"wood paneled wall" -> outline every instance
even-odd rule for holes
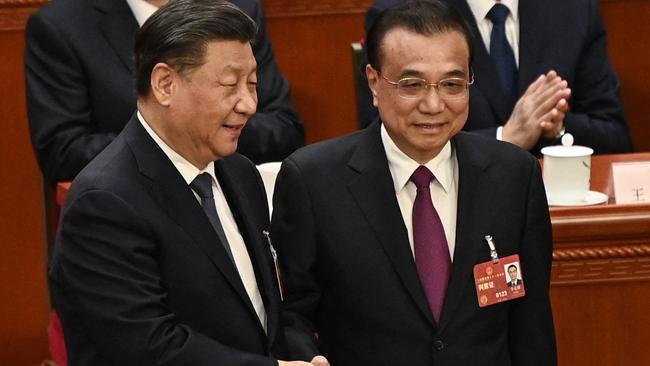
[[[37,364],[47,355],[46,332],[48,304],[45,280],[45,242],[41,178],[33,154],[27,128],[23,66],[24,26],[26,17],[47,0],[0,0],[0,117],[0,167],[2,171],[0,185],[0,354],[0,364],[23,366]],[[356,129],[356,109],[353,85],[350,43],[363,37],[363,22],[365,10],[373,0],[263,0],[267,13],[268,29],[273,41],[279,65],[291,83],[295,102],[305,121],[309,143],[348,133]],[[650,80],[648,57],[650,53],[650,0],[600,0],[608,29],[612,58],[622,80],[624,102],[637,150],[650,151],[650,99],[647,91]]]
[[[601,9],[606,25],[608,36],[608,42],[610,56],[621,80],[621,85],[624,109],[630,125],[630,130],[636,151],[650,151],[650,0],[600,0]]]
[[[0,121],[0,227],[0,364],[21,366],[38,365],[48,354],[46,331],[47,324],[48,302],[45,280],[45,242],[41,178],[30,143],[26,116],[23,62],[24,35],[23,31],[26,18],[36,9],[33,1],[0,1]]]
[[[353,83],[351,42],[360,40],[364,35],[363,23],[366,9],[372,4],[372,0],[356,1],[352,0],[310,1],[264,0],[267,17],[267,27],[273,43],[277,60],[283,73],[291,82],[293,99],[305,123],[308,143],[314,142],[348,133],[357,129],[356,104]]]

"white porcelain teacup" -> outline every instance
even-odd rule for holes
[[[572,138],[567,139],[563,139],[563,143],[570,142],[564,145],[544,147],[541,151],[544,156],[543,173],[543,178],[548,199],[550,204],[580,204],[585,202],[590,188],[591,155],[593,154],[593,149],[582,146],[571,146],[572,142]]]

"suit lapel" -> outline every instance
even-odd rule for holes
[[[350,181],[348,188],[375,234],[377,240],[384,250],[398,276],[419,309],[430,323],[435,324],[425,295],[421,286],[410,247],[407,230],[404,224],[396,197],[392,179],[388,166],[386,155],[380,137],[380,124],[376,122],[363,132],[363,139],[348,163],[348,167],[357,173],[355,178]]]
[[[125,67],[133,74],[133,51],[135,40],[135,36],[138,30],[138,24],[126,1],[122,0],[94,0],[94,6],[102,14],[100,22],[100,29],[106,40],[122,61]]]
[[[469,278],[473,273],[473,268],[482,250],[489,252],[487,245],[484,241],[484,236],[489,234],[490,222],[486,219],[492,206],[493,188],[499,183],[489,175],[489,161],[484,154],[465,139],[466,135],[462,132],[452,139],[458,161],[459,173],[456,233],[456,240],[452,272],[443,307],[438,331],[441,332],[453,317],[455,311],[459,306],[459,302],[468,300],[461,298],[466,286],[474,281]]]
[[[273,262],[269,262],[270,258],[268,244],[264,242],[263,235],[253,224],[253,218],[266,215],[254,212],[255,209],[247,195],[241,190],[239,185],[228,169],[228,162],[223,160],[215,162],[215,173],[218,178],[246,246],[254,268],[258,287],[263,298],[267,315],[267,340],[269,348],[273,344],[275,331],[279,325],[279,305],[278,296],[272,296],[279,293]],[[250,308],[256,318],[257,316],[251,303]],[[266,201],[264,203],[264,209],[266,209]],[[268,222],[268,217],[264,220]]]
[[[490,105],[500,121],[507,122],[515,102],[512,98],[506,97],[502,90],[498,79],[496,66],[491,58],[480,33],[474,16],[469,6],[465,0],[453,0],[453,4],[467,22],[470,28],[472,35],[471,41],[473,54],[472,67],[474,73],[475,83],[470,89],[470,93],[475,93],[476,89],[481,91],[483,96],[488,99]]]
[[[158,199],[159,204],[166,209],[167,214],[187,233],[215,265],[252,313],[257,317],[238,273],[198,201],[187,184],[171,162],[144,129],[134,115],[125,128],[125,132],[128,143],[135,156],[141,173],[150,179],[152,192]]]

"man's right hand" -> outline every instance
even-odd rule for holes
[[[551,130],[560,130],[562,127],[564,111],[568,108],[568,99],[571,93],[566,81],[561,78],[556,72],[551,70],[547,74],[542,75],[531,84],[517,102],[509,119],[503,128],[502,135],[503,140],[513,143],[527,150],[531,149],[545,132]]]

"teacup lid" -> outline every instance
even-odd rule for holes
[[[562,138],[562,145],[550,146],[542,148],[541,151],[543,155],[551,157],[574,157],[589,156],[593,154],[593,149],[585,146],[573,145],[573,136],[569,133],[565,133]]]

